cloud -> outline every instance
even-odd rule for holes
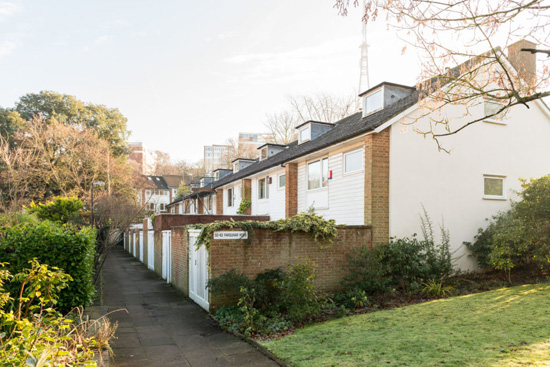
[[[18,2],[0,1],[0,21],[12,16],[20,9]]]
[[[103,35],[97,38],[93,41],[95,45],[100,45],[108,41],[113,38],[109,35]]]
[[[0,58],[1,58],[10,54],[15,50],[16,46],[15,42],[11,41],[3,41],[1,42],[0,43]]]
[[[280,82],[308,80],[315,76],[320,77],[325,73],[334,72],[335,65],[349,64],[350,54],[358,60],[359,54],[357,50],[358,42],[356,37],[347,37],[323,42],[315,45],[282,52],[265,52],[241,54],[225,58],[223,62],[238,69],[243,70],[243,75],[238,75],[238,79],[250,80],[275,78]],[[356,66],[352,63],[351,67]]]
[[[127,28],[131,26],[130,22],[124,19],[116,19],[116,20],[105,22],[100,25],[100,28],[104,31],[110,31],[114,29],[125,28]]]

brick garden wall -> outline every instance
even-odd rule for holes
[[[346,273],[344,269],[347,265],[346,256],[352,249],[366,245],[371,247],[371,229],[367,226],[343,226],[338,228],[338,236],[334,242],[333,246],[327,249],[320,249],[309,234],[303,233],[278,232],[262,229],[255,229],[253,234],[252,243],[247,244],[245,240],[212,240],[210,250],[210,279],[214,278],[232,269],[237,269],[251,278],[264,271],[310,260],[314,261],[317,266],[317,273],[316,286],[325,291],[332,292],[341,289],[341,281]],[[224,303],[223,298],[216,298],[211,295],[210,304],[212,310]]]
[[[187,236],[185,227],[181,226],[182,227],[173,227],[171,236],[172,254],[172,285],[177,289],[181,291],[188,296],[189,294],[189,281],[188,258]]]

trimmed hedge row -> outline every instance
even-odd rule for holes
[[[47,264],[51,267],[58,267],[71,276],[73,280],[66,289],[62,290],[56,308],[61,311],[67,311],[76,306],[85,306],[91,304],[94,295],[93,274],[93,265],[96,235],[94,230],[90,227],[85,227],[81,229],[68,225],[60,225],[48,221],[33,225],[25,225],[9,228],[0,228],[0,261],[9,263],[8,269],[13,275],[29,267],[29,260],[36,258],[41,264]],[[14,285],[17,289],[19,285]]]

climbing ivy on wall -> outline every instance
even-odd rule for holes
[[[298,214],[294,217],[265,222],[251,221],[219,221],[211,223],[188,226],[188,228],[201,229],[201,231],[196,242],[196,247],[198,248],[203,245],[209,250],[214,231],[233,229],[238,229],[248,231],[248,238],[246,243],[250,244],[252,241],[254,229],[269,229],[277,232],[281,231],[300,232],[309,233],[314,240],[322,249],[331,247],[337,235],[337,229],[334,219],[327,220],[311,211]]]

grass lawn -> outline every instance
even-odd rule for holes
[[[550,366],[550,284],[527,285],[429,302],[405,307],[349,317],[309,326],[279,340],[268,340],[261,343],[277,356],[294,366],[526,366]]]

